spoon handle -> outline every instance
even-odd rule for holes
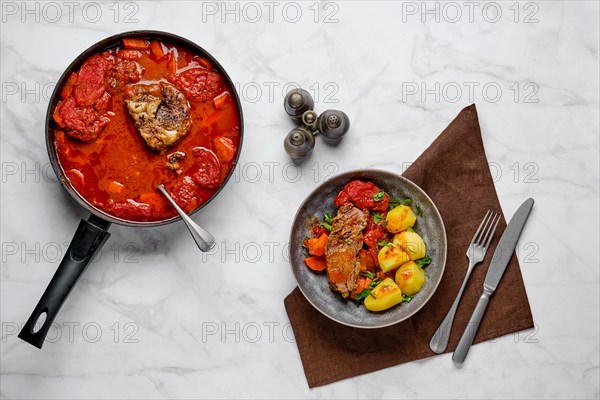
[[[181,209],[166,190],[162,184],[157,186],[157,188],[169,201],[180,215],[182,219],[200,250],[206,252],[212,249],[215,244],[215,238],[211,234],[196,223]]]

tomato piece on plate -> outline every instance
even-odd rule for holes
[[[389,197],[384,193],[375,185],[373,183],[357,180],[353,180],[346,185],[338,195],[335,200],[335,205],[338,207],[348,202],[353,204],[360,209],[365,209],[375,211],[387,211],[389,203]]]

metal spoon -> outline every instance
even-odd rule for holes
[[[178,206],[174,200],[166,190],[162,183],[157,186],[157,188],[169,201],[180,215],[200,250],[206,252],[212,249],[215,244],[215,238],[208,232],[197,224]]]

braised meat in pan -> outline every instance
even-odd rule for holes
[[[157,85],[138,85],[127,91],[132,95],[125,102],[129,113],[133,119],[136,127],[147,144],[152,149],[164,153],[166,149],[188,134],[192,123],[189,111],[190,107],[184,95],[171,84],[161,83]]]

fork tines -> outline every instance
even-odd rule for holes
[[[488,210],[483,220],[479,226],[473,238],[471,243],[483,247],[485,250],[490,244],[498,223],[500,219],[500,214]]]

